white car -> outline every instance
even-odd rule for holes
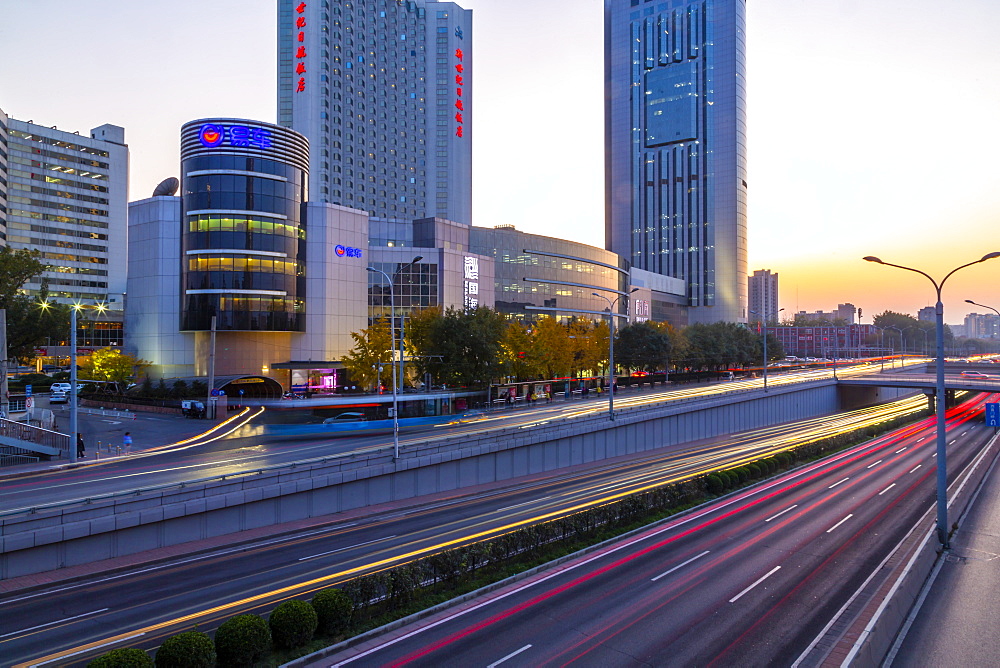
[[[64,403],[68,403],[68,399],[69,393],[65,391],[59,390],[55,390],[50,393],[49,404]]]
[[[67,382],[60,382],[56,383],[53,383],[50,388],[50,391],[53,395],[58,392],[69,393],[71,390],[71,384]]]

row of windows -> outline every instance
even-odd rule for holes
[[[70,279],[50,278],[47,283],[51,286],[86,287],[91,288],[100,288],[107,289],[109,283],[101,281],[88,281],[77,279]]]
[[[108,187],[94,183],[86,183],[78,181],[74,179],[52,176],[41,172],[27,172],[15,169],[10,169],[10,175],[20,177],[25,179],[42,181],[48,183],[73,187],[100,192],[108,192]]]
[[[49,273],[65,273],[80,274],[104,276],[108,276],[108,271],[103,269],[80,267],[56,266],[50,265],[46,271]]]
[[[106,151],[59,140],[49,137],[41,135],[34,135],[17,130],[9,130],[9,137],[15,137],[29,141],[55,146],[72,151],[77,151],[107,158],[110,154]]]
[[[188,290],[206,289],[247,290],[259,290],[278,291],[293,295],[298,294],[299,278],[294,275],[245,272],[247,273],[227,271],[214,271],[212,272],[190,272],[186,274],[184,284]]]
[[[213,216],[206,214],[201,214],[196,216],[190,216],[188,222],[188,231],[192,233],[199,232],[237,232],[259,234],[271,234],[285,237],[305,239],[305,229],[288,222],[263,218],[234,217],[224,216]]]
[[[20,164],[39,169],[49,170],[71,175],[93,179],[104,180],[109,180],[108,174],[80,168],[66,166],[55,163],[45,162],[35,159],[18,155],[14,155],[10,159],[11,164]]]
[[[201,192],[186,194],[183,198],[184,211],[190,211],[212,209],[257,211],[282,215],[292,220],[299,220],[302,206],[300,201],[279,197],[253,194],[242,192]]]
[[[10,229],[28,231],[39,233],[59,235],[75,237],[98,240],[107,240],[109,235],[74,229],[57,228],[39,225],[34,225],[13,221],[9,223]]]
[[[199,192],[236,192],[268,196],[276,196],[300,201],[304,194],[301,185],[267,178],[242,175],[220,174],[207,174],[209,175],[187,176],[184,181],[184,195]]]
[[[292,298],[242,297],[234,297],[214,295],[187,295],[185,299],[185,308],[181,329],[186,330],[207,330],[211,328],[213,315],[216,315],[216,328],[222,330],[277,331],[303,331],[305,322],[305,311],[303,302]]]
[[[86,244],[67,241],[30,237],[10,235],[9,240],[15,243],[23,243],[41,247],[52,247],[94,252],[108,252],[107,246],[101,245]]]
[[[108,223],[103,221],[95,221],[53,214],[34,212],[21,209],[12,209],[10,213],[14,216],[19,216],[36,219],[68,224],[76,226],[82,226],[93,227],[101,229],[108,229]]]
[[[304,264],[293,260],[248,257],[240,256],[223,256],[199,257],[189,257],[187,271],[192,272],[237,272],[241,274],[250,273],[261,273],[296,276],[305,274]]]
[[[100,204],[109,205],[109,200],[105,198],[80,194],[36,186],[31,186],[24,184],[18,184],[18,191],[43,195],[51,197],[58,197],[66,199],[72,199]]]
[[[249,250],[280,253],[289,257],[297,257],[300,242],[297,238],[281,236],[268,233],[253,233],[229,231],[214,231],[189,233],[183,237],[184,250],[201,250],[220,249]]]
[[[211,155],[199,155],[186,158],[183,162],[182,169],[185,174],[193,171],[212,170],[225,170],[255,172],[270,174],[286,178],[290,184],[301,185],[305,180],[305,174],[302,169],[288,163],[264,158],[216,153]]]
[[[66,162],[105,169],[109,169],[109,163],[93,159],[80,155],[65,154],[46,149],[38,148],[25,144],[12,141],[7,144],[12,158],[19,154],[27,157],[38,156],[59,160]]]
[[[44,252],[41,253],[41,259],[45,260],[49,260],[69,262],[86,262],[96,264],[108,264],[107,258],[91,257],[84,257],[67,254]]]

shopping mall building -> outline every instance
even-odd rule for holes
[[[368,211],[309,199],[309,140],[290,128],[245,119],[211,118],[188,122],[182,127],[179,194],[165,181],[154,196],[129,204],[129,263],[126,312],[126,350],[151,363],[150,375],[165,378],[252,375],[274,378],[286,388],[336,389],[347,381],[341,359],[355,345],[351,336],[379,318],[390,318],[397,325],[410,313],[427,307],[494,307],[512,319],[530,321],[542,315],[561,319],[606,317],[606,302],[592,293],[619,299],[618,323],[650,319],[686,325],[684,281],[633,269],[618,254],[580,243],[520,232],[511,224],[488,230],[440,218],[408,220],[371,220]]]

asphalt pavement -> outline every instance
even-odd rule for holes
[[[990,472],[952,538],[951,549],[939,563],[935,578],[924,590],[925,597],[919,609],[910,619],[910,625],[889,666],[997,666],[1000,655],[1000,636],[996,629],[996,621],[1000,615],[1000,483],[1000,473],[995,466]]]
[[[219,420],[191,419],[179,415],[140,411],[121,411],[81,406],[78,418],[78,430],[83,435],[85,446],[85,457],[73,465],[65,458],[0,468],[0,479],[75,466],[84,466],[92,462],[127,456],[123,447],[124,435],[128,432],[134,441],[130,453],[134,454],[187,439],[209,430],[228,416],[222,416]],[[70,407],[66,404],[49,405],[47,396],[38,396],[36,410],[51,409],[55,415],[54,430],[68,434],[70,421]]]

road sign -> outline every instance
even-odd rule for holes
[[[985,403],[986,412],[985,413],[987,426],[1000,427],[1000,403]]]
[[[34,402],[33,397],[29,396],[26,399],[25,406],[27,411],[32,411]]]
[[[217,397],[221,395],[221,391],[218,389],[212,389],[210,393],[211,397]]]
[[[32,392],[32,385],[28,384],[26,385],[25,386],[25,393],[26,397],[31,397],[33,393]]]

